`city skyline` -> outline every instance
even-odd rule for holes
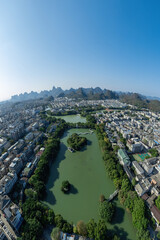
[[[117,91],[135,92],[146,95],[160,97],[159,91],[160,83],[159,79],[160,73],[159,65],[160,59],[160,38],[159,23],[160,19],[159,12],[160,3],[156,1],[153,3],[147,0],[130,2],[126,0],[122,2],[118,0],[112,1],[72,1],[38,1],[22,1],[17,0],[4,2],[0,1],[0,81],[1,85],[0,92],[0,101],[8,99],[13,95],[33,91],[49,90],[54,86],[64,89],[83,87],[99,87]]]

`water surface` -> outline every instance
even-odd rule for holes
[[[88,129],[71,129],[65,133],[61,141],[61,146],[60,151],[57,157],[55,162],[51,166],[50,174],[47,185],[47,196],[45,202],[49,207],[53,209],[56,214],[61,214],[65,219],[76,224],[78,220],[82,220],[87,223],[93,217],[97,222],[99,218],[98,210],[99,200],[101,194],[104,194],[106,198],[116,190],[112,182],[106,173],[102,157],[97,138],[95,133],[87,135],[85,135],[88,140],[88,145],[82,151],[73,153],[69,152],[67,148],[67,138],[73,133],[88,132]],[[122,239],[135,240],[135,231],[132,224],[131,215],[125,211],[125,210],[120,204],[118,200],[114,200],[117,207],[117,211],[112,225],[108,224],[108,228],[114,229],[120,235]],[[72,185],[70,194],[64,194],[61,190],[61,185],[63,180],[68,180]]]
[[[61,116],[57,116],[57,118],[59,118],[63,119],[67,122],[76,123],[80,122],[85,123],[86,122],[86,118],[85,117],[81,117],[78,113],[77,115],[73,115]]]

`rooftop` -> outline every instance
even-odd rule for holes
[[[154,205],[153,205],[150,210],[151,210],[151,212],[157,220],[159,223],[160,221],[160,210]]]
[[[118,151],[118,155],[120,156],[124,163],[126,163],[130,162],[130,158],[129,157],[125,151],[126,150],[120,149]]]

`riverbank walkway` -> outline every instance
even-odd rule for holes
[[[112,201],[117,195],[119,191],[118,189],[112,194],[111,194],[108,200],[108,202]]]

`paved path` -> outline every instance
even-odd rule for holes
[[[111,194],[108,200],[108,202],[112,200],[115,196],[116,198],[117,193],[118,195],[119,190],[117,190],[112,194]]]

